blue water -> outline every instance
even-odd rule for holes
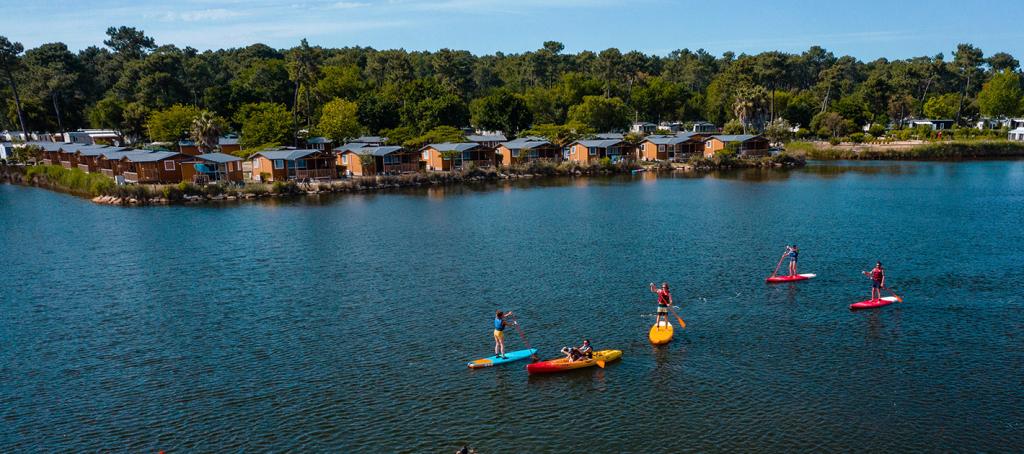
[[[119,208],[34,188],[0,185],[0,451],[221,451],[450,452],[466,443],[486,452],[853,451],[1024,451],[1024,341],[1024,259],[1024,161],[961,163],[816,163],[798,170],[755,170],[686,178],[644,176],[453,188],[196,207]],[[546,358],[587,336],[597,347],[624,350],[621,362],[564,375],[528,377],[521,364],[469,371],[465,362],[492,354],[491,321],[495,309],[515,310],[530,342]],[[655,302],[646,285],[668,280],[687,325],[667,347],[653,348],[646,340]],[[860,274],[881,259],[905,303],[851,314],[846,306],[869,296],[868,281]],[[810,282],[773,286],[763,284],[787,242],[801,245],[801,271],[820,275]],[[509,332],[509,348],[524,348],[520,338]]]

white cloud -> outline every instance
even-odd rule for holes
[[[220,8],[180,12],[165,12],[156,16],[163,21],[180,21],[187,22],[210,21],[217,21],[238,17],[246,15],[241,12]]]
[[[365,7],[370,6],[368,3],[356,2],[340,1],[328,6],[332,9],[352,9]]]

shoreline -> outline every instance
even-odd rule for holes
[[[701,161],[696,163],[628,163],[606,166],[597,165],[586,167],[575,165],[564,166],[542,165],[495,169],[474,169],[458,172],[423,172],[392,176],[355,177],[329,181],[300,183],[295,181],[262,183],[196,185],[191,183],[152,185],[114,185],[112,180],[75,169],[65,169],[59,166],[34,166],[0,165],[0,182],[41,188],[89,199],[94,203],[119,206],[190,205],[230,201],[255,200],[271,198],[289,198],[327,194],[362,193],[407,188],[465,185],[490,182],[625,175],[645,172],[698,174],[715,171],[750,168],[789,168],[805,166],[805,160],[788,156],[777,158],[740,159],[724,162]]]
[[[806,154],[807,159],[827,161],[832,160],[882,160],[905,161],[954,161],[1017,158],[1024,158],[1024,142],[1017,142],[1006,140],[935,141],[916,141],[908,141],[865,143],[860,144],[844,143],[833,145],[827,142],[790,142],[786,148]]]

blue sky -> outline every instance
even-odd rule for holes
[[[959,42],[972,42],[990,55],[1002,50],[1024,60],[1024,29],[1019,8],[1006,1],[946,1],[863,0],[838,2],[742,0],[727,1],[611,0],[272,0],[61,0],[0,0],[0,8],[6,16],[0,33],[29,47],[60,40],[75,50],[102,42],[107,26],[128,25],[140,28],[159,42],[203,49],[237,47],[259,42],[280,48],[291,47],[305,36],[314,45],[337,47],[352,45],[413,50],[464,49],[477,53],[520,52],[539,48],[544,40],[563,41],[568,52],[613,48],[663,54],[679,48],[703,48],[716,55],[726,51],[753,53],[768,50],[798,52],[814,45],[867,60],[883,57],[892,59],[951,52]]]

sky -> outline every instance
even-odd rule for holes
[[[476,54],[515,53],[538,49],[548,39],[562,42],[568,52],[614,48],[664,55],[676,49],[704,49],[718,56],[724,52],[755,53],[770,50],[800,52],[815,44],[841,55],[851,55],[866,61],[878,58],[898,59],[942,53],[950,55],[958,43],[969,42],[981,48],[988,55],[1002,51],[1024,60],[1024,31],[1020,9],[1005,1],[891,0],[824,1],[712,0],[287,0],[0,0],[3,19],[0,34],[29,48],[59,40],[75,50],[102,43],[106,27],[126,25],[142,29],[159,43],[193,47],[201,50],[240,47],[260,42],[278,48],[293,47],[303,38],[323,47],[365,46],[381,49],[402,48],[409,50],[466,49]]]

